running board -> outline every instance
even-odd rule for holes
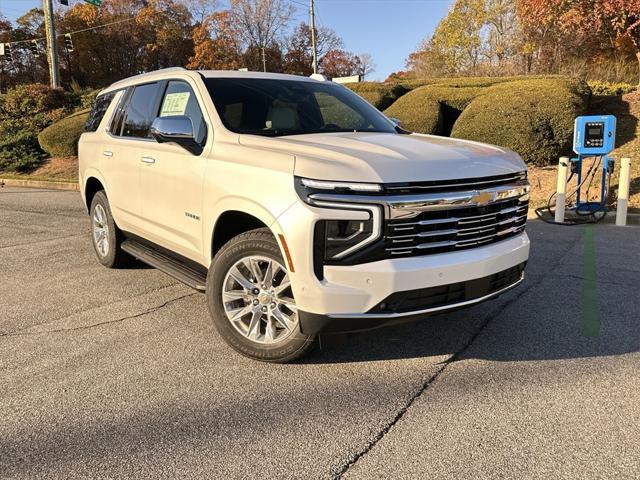
[[[198,270],[187,265],[179,260],[134,240],[128,239],[121,243],[122,250],[143,262],[169,275],[190,287],[199,291],[204,292],[206,288],[206,274]]]

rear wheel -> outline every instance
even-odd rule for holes
[[[301,356],[313,345],[314,337],[300,332],[297,308],[291,287],[288,271],[282,258],[278,244],[269,229],[258,229],[237,236],[222,248],[213,261],[207,279],[207,295],[209,308],[217,330],[232,347],[244,355],[258,360],[274,362],[288,362]]]
[[[92,200],[90,210],[92,242],[97,257],[101,264],[109,268],[120,268],[126,266],[131,263],[132,257],[121,249],[121,244],[124,239],[123,235],[114,222],[106,195],[104,191],[99,191],[94,196]]]

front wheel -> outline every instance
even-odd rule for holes
[[[314,337],[300,333],[298,314],[288,273],[276,240],[268,229],[258,229],[239,235],[227,243],[218,253],[212,263],[207,279],[207,300],[215,327],[228,344],[243,355],[263,361],[284,363],[300,357],[313,345]]]

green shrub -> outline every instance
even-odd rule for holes
[[[359,95],[380,110],[384,110],[405,94],[408,90],[400,84],[392,83],[363,82],[344,85]]]
[[[478,95],[482,92],[483,88],[459,88],[436,85],[427,85],[416,89],[406,94],[384,112],[388,116],[397,118],[402,121],[404,127],[413,132],[443,135],[448,135],[456,120],[464,108]]]
[[[618,96],[633,92],[637,89],[637,85],[633,85],[626,83],[617,83],[597,81],[589,81],[588,84],[592,91],[594,95],[613,95]]]
[[[42,159],[44,155],[38,144],[37,137],[38,133],[49,125],[69,114],[79,104],[79,99],[76,95],[66,92],[61,89],[54,89],[42,84],[17,85],[0,97],[0,170],[24,171],[30,168],[34,168]]]
[[[404,96],[384,111],[385,115],[391,118],[396,118],[401,121],[402,127],[410,131],[421,133],[434,134],[438,134],[442,129],[442,119],[441,106],[439,102],[427,96],[414,93],[421,89],[417,89]]]
[[[13,171],[22,172],[30,170],[36,167],[42,160],[43,154],[38,145],[37,136],[34,132],[27,130],[21,130],[13,134],[7,135],[0,135],[0,171]]]
[[[462,113],[453,128],[452,136],[484,142],[509,148],[519,153],[526,162],[538,165],[548,165],[571,150],[575,117],[584,114],[591,91],[585,82],[563,78],[544,78],[538,79],[513,81],[492,86],[483,94],[476,97]]]
[[[77,146],[79,138],[83,131],[89,115],[89,110],[84,110],[62,119],[43,130],[38,136],[38,141],[41,148],[52,157],[64,157],[77,155]]]

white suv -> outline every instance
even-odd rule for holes
[[[242,72],[192,71],[176,68],[144,74],[115,83],[100,93],[79,145],[81,193],[90,214],[93,243],[99,262],[108,267],[120,267],[135,257],[204,292],[217,330],[232,347],[245,355],[265,361],[290,361],[307,351],[318,334],[370,328],[455,309],[493,298],[522,282],[530,242],[525,232],[529,189],[525,163],[512,151],[478,143],[406,132],[350,90],[321,78]]]

